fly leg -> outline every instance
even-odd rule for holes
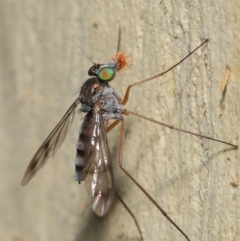
[[[122,105],[125,105],[127,102],[129,98],[131,88],[135,86],[137,86],[147,82],[164,75],[173,69],[178,65],[188,58],[191,55],[198,49],[207,42],[208,42],[208,39],[207,39],[203,42],[196,48],[192,51],[186,56],[177,63],[165,71],[163,71],[163,72],[146,79],[139,81],[128,86],[126,92],[122,101]]]
[[[143,241],[142,233],[139,225],[134,215],[130,209],[120,196],[116,191],[115,193],[118,199],[122,204],[127,211],[133,219],[134,222],[138,230],[141,240],[142,241]],[[106,130],[107,134],[109,132],[117,126],[121,121],[122,120],[117,120],[115,121],[108,126]]]
[[[109,132],[119,124],[120,120],[117,120],[115,121],[108,126],[106,130],[107,134]]]
[[[203,138],[211,140],[225,144],[231,146],[236,149],[238,148],[238,146],[225,141],[224,141],[207,136],[192,132],[178,128],[175,127],[171,125],[161,122],[145,116],[129,110],[125,109],[123,114],[126,115],[133,115],[138,117],[149,121],[157,124],[168,128],[174,130],[175,130],[189,134],[197,136],[201,138]]]
[[[117,192],[115,192],[116,196],[118,199],[122,204],[127,211],[129,213],[133,220],[138,230],[140,237],[141,241],[143,241],[142,233],[139,225],[134,215],[130,209],[120,196]]]
[[[174,227],[180,232],[181,232],[184,237],[189,241],[190,241],[189,237],[185,234],[183,230],[173,221],[161,207],[141,185],[129,174],[123,166],[123,146],[124,140],[125,124],[124,120],[119,120],[120,123],[121,121],[120,132],[119,151],[118,162],[119,166],[121,169],[134,183],[147,197],[157,208],[162,214],[166,218],[167,218]]]

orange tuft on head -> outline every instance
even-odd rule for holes
[[[117,63],[119,64],[119,70],[121,70],[129,67],[129,64],[130,66],[133,62],[134,61],[130,58],[131,57],[127,55],[125,51],[120,51],[122,52],[118,52],[116,55],[112,56],[112,60]]]

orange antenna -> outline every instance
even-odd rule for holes
[[[130,65],[134,62],[133,61],[130,56],[125,52],[127,51],[121,51],[116,54],[117,55],[112,56],[112,60],[117,63],[118,63],[119,67],[119,71],[120,70],[130,67],[128,66]]]

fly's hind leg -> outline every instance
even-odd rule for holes
[[[190,241],[189,237],[185,234],[183,230],[173,221],[161,207],[141,185],[131,176],[123,166],[123,148],[124,140],[125,124],[124,120],[119,120],[120,123],[121,121],[120,132],[119,151],[118,162],[119,166],[121,169],[134,183],[147,197],[157,208],[162,214],[166,218],[167,218],[174,227],[189,241]]]
[[[141,241],[143,241],[142,233],[139,225],[134,215],[130,209],[120,196],[116,191],[115,193],[116,195],[119,200],[130,215],[132,217],[135,224],[138,230],[140,237]],[[118,120],[115,121],[108,126],[106,130],[107,134],[109,132],[117,126],[117,125],[122,121],[118,119]]]

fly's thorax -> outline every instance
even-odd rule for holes
[[[81,111],[87,112],[92,108],[93,108],[95,103],[100,99],[102,91],[103,91],[106,85],[102,84],[104,83],[99,82],[98,78],[94,77],[92,78],[90,78],[84,82],[83,86],[81,87],[80,94],[80,101],[82,105],[81,109],[83,110]]]
[[[104,90],[102,91],[100,100],[103,117],[106,121],[112,119],[117,119],[122,120],[123,118],[122,113],[123,115],[124,109],[121,105],[121,98],[119,97],[119,93],[116,98],[115,94],[117,93],[113,88],[105,86]]]
[[[121,102],[122,100],[119,93],[111,87],[110,87],[108,83],[104,84],[99,81],[98,78],[94,77],[89,79],[83,84],[83,85],[80,91],[80,97],[81,105],[80,109],[84,112],[88,112],[95,108],[96,103],[100,100],[102,114],[105,121],[106,120],[115,119],[119,119],[119,120],[123,119],[122,114],[124,111],[123,107],[121,106]]]

